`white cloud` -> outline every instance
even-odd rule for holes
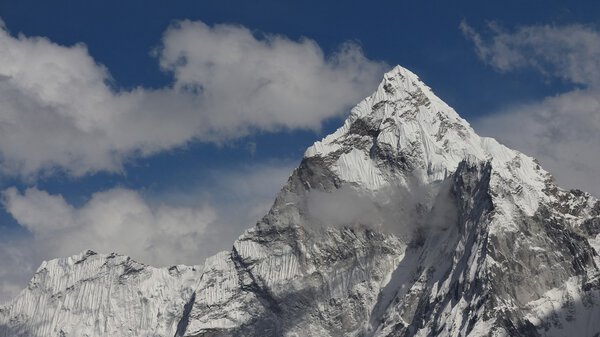
[[[32,233],[36,249],[44,250],[44,256],[67,256],[88,249],[104,252],[116,251],[153,264],[161,265],[170,264],[176,261],[191,263],[200,263],[196,258],[198,249],[196,243],[203,234],[209,224],[216,220],[215,210],[205,205],[194,208],[188,207],[175,207],[162,204],[152,208],[136,191],[118,188],[95,193],[87,203],[77,209],[69,204],[59,195],[51,195],[35,188],[30,188],[21,193],[14,188],[3,191],[4,203],[7,210],[21,225]]]
[[[149,194],[122,188],[115,188],[93,194],[85,204],[77,207],[70,204],[60,195],[52,195],[34,187],[21,192],[12,187],[3,191],[3,202],[6,209],[30,234],[25,236],[0,237],[0,294],[0,302],[13,297],[22,289],[43,259],[68,256],[90,249],[103,253],[117,252],[128,255],[141,262],[157,266],[180,264],[194,265],[203,263],[205,258],[219,251],[230,249],[235,239],[268,211],[276,194],[292,171],[292,163],[270,163],[241,168],[235,171],[221,171],[212,173],[208,184],[193,187],[185,191],[162,191]]]
[[[473,28],[464,21],[459,25],[466,37],[473,41],[478,55],[482,60],[500,71],[508,71],[523,68],[533,68],[549,76],[555,76],[574,83],[589,85],[596,85],[600,83],[600,32],[591,27],[576,24],[565,26],[542,25],[522,26],[511,32],[505,30],[495,23],[488,24],[492,34],[488,40]]]
[[[199,205],[195,207],[179,207],[163,204],[152,206],[135,191],[121,188],[116,188],[93,194],[88,202],[80,207],[75,207],[67,203],[61,195],[51,195],[35,188],[29,188],[22,193],[13,188],[3,191],[3,200],[6,210],[25,228],[29,231],[30,235],[13,237],[10,241],[3,239],[0,246],[3,258],[0,263],[0,302],[14,297],[24,286],[42,260],[57,257],[66,257],[88,249],[106,253],[117,252],[130,256],[140,261],[158,266],[185,263],[193,265],[203,263],[203,243],[208,240],[204,236],[207,228],[217,220],[216,210],[208,205]]]
[[[182,21],[172,26],[165,33],[156,54],[163,70],[173,74],[175,80],[171,86],[153,90],[140,87],[127,91],[112,89],[109,71],[93,59],[83,44],[67,47],[58,45],[45,38],[15,37],[0,27],[0,164],[3,172],[27,177],[62,169],[75,176],[102,170],[119,171],[125,161],[138,156],[146,156],[194,141],[221,142],[242,137],[257,131],[274,131],[290,129],[307,129],[318,130],[323,120],[339,115],[374,89],[384,69],[384,64],[367,59],[356,44],[344,44],[337,53],[326,57],[316,42],[305,38],[296,42],[280,35],[254,35],[247,28],[233,25],[208,26],[201,22]]]
[[[578,188],[600,197],[600,177],[599,173],[600,163],[600,91],[593,89],[573,91],[553,97],[549,97],[540,102],[515,106],[496,114],[485,116],[474,122],[474,127],[482,134],[494,137],[509,146],[520,150],[539,159],[545,169],[549,170],[557,179],[559,185],[571,188]]]
[[[600,177],[597,172],[600,165],[600,68],[600,32],[590,27],[581,25],[559,26],[540,25],[519,27],[512,32],[507,32],[494,23],[490,25],[492,36],[486,39],[463,21],[460,26],[465,35],[474,42],[476,51],[482,60],[500,71],[509,71],[528,67],[537,70],[545,76],[559,78],[581,86],[581,88],[546,98],[538,102],[510,106],[494,114],[484,116],[473,122],[474,126],[481,134],[491,136],[512,147],[520,150],[539,159],[544,167],[557,178],[558,183],[566,187],[583,189],[600,197]]]
[[[281,35],[267,35],[257,39],[249,29],[240,26],[222,25],[210,27],[201,22],[183,21],[167,30],[163,37],[163,47],[160,51],[160,63],[162,68],[173,72],[175,76],[175,89],[201,92],[207,110],[213,112],[207,115],[208,121],[219,134],[232,135],[248,133],[250,129],[273,130],[281,127],[318,129],[323,119],[339,115],[346,108],[357,103],[362,97],[374,90],[384,69],[382,64],[368,60],[356,44],[345,43],[337,53],[327,59],[316,42],[308,39],[293,41]]]

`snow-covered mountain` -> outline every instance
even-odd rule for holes
[[[479,137],[473,129],[411,72],[398,66],[386,75],[375,93],[358,104],[340,129],[311,146],[277,197],[271,211],[233,244],[232,250],[210,257],[202,266],[158,268],[142,265],[120,255],[103,255],[92,252],[42,263],[26,290],[0,310],[0,336],[62,337],[99,336],[379,336],[598,336],[600,332],[600,256],[600,202],[585,192],[561,190],[534,159],[508,148],[489,138]]]

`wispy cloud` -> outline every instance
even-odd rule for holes
[[[494,114],[484,116],[474,122],[475,128],[482,134],[492,136],[512,147],[520,150],[539,159],[545,167],[555,175],[559,183],[568,187],[579,188],[600,196],[600,178],[597,173],[600,166],[600,77],[600,32],[592,27],[581,25],[555,26],[545,25],[523,26],[510,31],[504,30],[497,24],[490,24],[487,37],[480,33],[463,21],[460,27],[466,37],[473,41],[475,49],[481,60],[498,70],[504,72],[526,68],[535,69],[548,78],[557,78],[582,86],[577,89],[546,98],[540,101],[510,106]]]
[[[376,87],[386,65],[368,59],[357,44],[345,43],[333,55],[325,55],[315,41],[308,39],[293,40],[281,35],[255,34],[245,27],[234,25],[209,26],[201,22],[182,21],[171,26],[164,34],[156,54],[161,68],[174,76],[172,85],[159,89],[135,88],[131,90],[115,90],[108,69],[96,62],[83,44],[62,46],[42,37],[13,36],[0,25],[0,168],[4,173],[29,177],[59,169],[76,176],[98,171],[120,171],[125,161],[140,156],[147,156],[195,141],[222,142],[242,137],[256,132],[304,129],[318,130],[325,119],[342,114]]]
[[[525,68],[533,68],[548,76],[558,77],[574,83],[588,85],[599,85],[600,79],[600,33],[592,27],[577,24],[564,26],[542,25],[522,26],[510,31],[505,30],[497,23],[488,23],[489,36],[484,36],[478,32],[465,21],[461,21],[460,28],[464,35],[474,43],[475,49],[481,60],[502,72]]]

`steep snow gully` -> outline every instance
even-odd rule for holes
[[[510,149],[489,138],[479,137],[464,119],[442,101],[413,73],[399,66],[386,73],[376,92],[358,104],[340,129],[310,147],[276,199],[268,214],[233,243],[232,251],[217,253],[198,266],[150,267],[117,254],[105,255],[89,251],[72,257],[43,262],[23,293],[0,309],[0,336],[54,337],[139,336],[350,336],[354,337],[417,336],[600,336],[600,285],[598,268],[600,243],[600,202],[585,192],[561,189],[534,159]]]

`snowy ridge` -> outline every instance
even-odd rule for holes
[[[27,290],[0,311],[0,336],[240,336],[379,336],[593,336],[600,331],[600,321],[592,319],[600,314],[600,273],[598,269],[600,241],[600,202],[585,192],[561,190],[534,159],[510,149],[489,138],[479,137],[465,120],[439,98],[415,74],[399,66],[387,73],[375,93],[358,104],[340,129],[308,148],[303,160],[278,195],[269,213],[235,242],[231,251],[208,258],[202,268],[158,269],[138,264],[123,256],[86,253],[66,259],[53,260],[42,265]],[[384,215],[375,222],[344,218],[347,223],[329,223],[310,206],[315,194],[344,199],[353,192]]]
[[[0,311],[0,336],[151,336],[174,335],[185,302],[192,292],[192,287],[202,272],[192,267],[182,266],[158,269],[138,263],[125,256],[114,254],[108,255],[98,254],[91,250],[68,258],[52,260],[42,263],[27,288],[14,300]]]

